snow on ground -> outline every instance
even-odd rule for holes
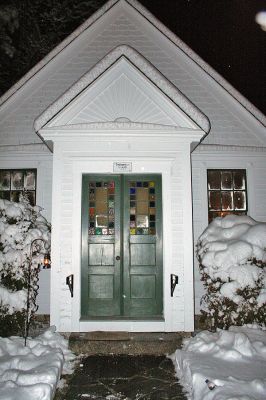
[[[184,340],[184,342],[182,350],[177,350],[171,357],[175,364],[177,375],[186,392],[189,399],[194,400],[266,400],[266,330],[256,325],[248,325],[243,327],[231,326],[228,331],[224,330],[218,330],[215,334],[208,331],[202,331],[194,337]],[[215,385],[214,389],[210,390],[205,381],[208,380]]]
[[[49,400],[53,398],[61,373],[72,373],[72,363],[75,356],[68,348],[68,341],[59,334],[55,332],[55,327],[50,327],[45,333],[33,339],[28,337],[27,342],[27,346],[24,346],[24,338],[20,337],[0,338],[0,400]]]

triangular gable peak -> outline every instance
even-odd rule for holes
[[[116,122],[129,123],[132,127],[138,124],[161,125],[178,129],[201,130],[207,133],[210,127],[208,118],[194,105],[172,84],[141,55],[129,46],[123,45],[116,48],[108,54],[45,111],[35,122],[35,129],[41,133],[48,130],[53,130],[57,127],[88,127],[97,124]]]

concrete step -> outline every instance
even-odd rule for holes
[[[182,339],[190,336],[190,334],[181,332],[175,333],[143,333],[121,332],[101,332],[71,333],[69,337],[69,344],[70,348],[75,354],[98,355],[108,355],[113,354],[120,355],[124,354],[131,355],[159,355],[172,354],[176,349],[181,347]]]

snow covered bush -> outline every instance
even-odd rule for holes
[[[25,194],[20,196],[20,199],[18,203],[0,199],[0,336],[8,336],[13,334],[22,333],[24,328],[27,304],[28,267],[30,262],[31,248],[31,244],[34,239],[42,239],[35,242],[32,247],[30,299],[30,315],[32,316],[37,309],[35,302],[38,288],[38,280],[39,264],[42,263],[44,253],[48,251],[50,247],[50,225],[41,214],[41,208],[37,206],[31,206]]]
[[[226,328],[232,325],[241,325],[255,322],[265,326],[266,304],[266,223],[260,223],[247,216],[228,215],[224,218],[217,218],[213,220],[200,237],[197,244],[197,252],[202,280],[206,291],[202,299],[202,313],[211,319],[213,327]]]

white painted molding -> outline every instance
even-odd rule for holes
[[[241,153],[266,153],[266,145],[265,147],[249,146],[236,146],[220,145],[204,144],[202,143],[197,146],[193,152],[193,155],[208,154],[217,154],[218,152],[222,154],[226,154],[228,156],[230,153],[238,153],[239,156],[241,156]]]
[[[77,82],[58,99],[52,104],[35,120],[34,127],[37,132],[50,121],[57,114],[65,108],[72,100],[78,96],[102,75],[106,71],[118,61],[122,59],[129,64],[131,68],[135,68],[135,72],[140,71],[146,78],[146,82],[151,82],[155,88],[159,89],[165,97],[166,102],[168,97],[178,109],[179,113],[183,111],[183,117],[189,121],[189,119],[204,131],[208,133],[210,129],[210,124],[208,118],[189,100],[169,81],[148,61],[139,53],[128,45],[120,45],[111,51]],[[118,115],[115,117],[128,117],[125,115]]]

